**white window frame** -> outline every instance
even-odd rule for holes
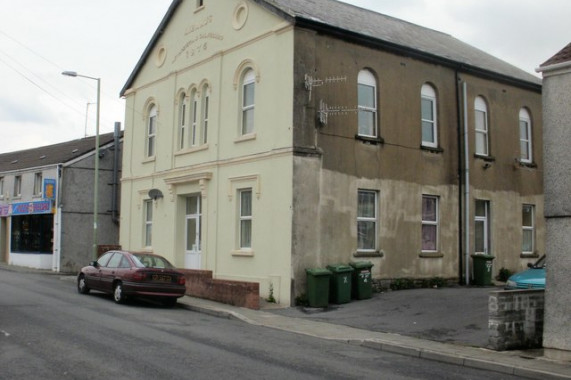
[[[531,118],[529,112],[524,108],[522,108],[519,113],[519,125],[520,147],[520,161],[526,163],[531,163],[533,159],[532,148],[532,127]]]
[[[205,85],[202,90],[202,98],[201,129],[201,134],[202,134],[201,138],[202,144],[208,144],[208,134],[209,114],[209,110],[210,90],[208,86],[209,85]]]
[[[438,252],[439,248],[439,235],[440,231],[439,222],[440,215],[439,214],[439,208],[440,204],[438,196],[428,195],[422,195],[422,209],[421,213],[422,225],[422,239],[421,243],[422,247],[422,252]],[[435,249],[424,249],[424,227],[426,226],[435,227],[436,229],[434,245]],[[435,220],[425,219],[424,210],[424,200],[434,200],[435,204]]]
[[[434,148],[438,148],[438,133],[437,100],[436,91],[432,86],[428,84],[424,84],[421,89],[421,134],[422,146],[425,146]],[[430,102],[432,117],[431,119],[426,117],[423,112],[424,111],[423,102]],[[425,139],[424,132],[425,126],[430,128],[432,135],[433,139],[429,140]]]
[[[3,199],[5,195],[4,194],[4,177],[0,177],[0,199]]]
[[[148,200],[144,200],[143,205],[144,232],[143,237],[143,243],[144,247],[148,248],[152,247],[152,243],[153,211],[153,200],[149,199]]]
[[[156,105],[152,105],[149,109],[149,113],[147,122],[146,139],[146,157],[149,158],[155,157],[156,153],[156,142],[157,124],[157,120],[158,110]]]
[[[475,200],[474,235],[474,254],[489,254],[490,250],[491,241],[490,240],[490,202],[486,200]],[[483,242],[482,240],[483,252],[476,249],[478,244],[477,240],[476,229],[476,225],[481,222],[483,226]],[[477,215],[478,209],[477,203],[481,201],[484,205],[484,215]]]
[[[379,217],[378,207],[379,195],[378,191],[374,190],[360,189],[359,188],[357,196],[357,252],[377,252],[379,239],[378,235]],[[360,230],[359,225],[363,223],[373,224],[373,231],[374,235],[373,240],[374,240],[373,247],[361,247]],[[360,215],[359,201],[361,194],[373,195],[374,202],[373,206],[374,216]]]
[[[377,80],[371,71],[367,70],[361,70],[358,75],[358,136],[370,138],[378,138],[379,135],[378,130],[378,117],[377,112],[378,112],[377,89]],[[372,89],[373,99],[373,106],[362,104],[363,99],[359,97],[361,87],[365,87],[368,89]],[[361,116],[365,114],[372,114],[373,126],[366,126],[373,130],[361,131]]]
[[[13,196],[13,197],[20,198],[22,194],[21,195],[22,187],[22,177],[21,175],[17,175],[14,177]]]
[[[42,196],[42,188],[43,176],[41,172],[38,172],[34,174],[34,181],[33,196],[37,197]]]
[[[179,149],[183,149],[187,148],[188,141],[189,141],[188,133],[187,112],[187,108],[186,95],[184,92],[180,94],[179,103],[179,131],[180,140]]]
[[[255,124],[254,120],[255,114],[255,102],[256,82],[255,71],[251,68],[247,68],[244,73],[242,78],[241,95],[241,117],[240,136],[252,135],[255,131]],[[254,95],[253,98],[253,102],[250,104],[246,104],[247,99],[246,94],[246,90],[250,87],[248,86],[253,86]],[[247,128],[250,126],[246,123],[247,117],[251,112],[251,128]]]
[[[251,188],[238,189],[239,214],[238,227],[238,243],[240,250],[252,250],[253,220],[253,192]],[[250,213],[248,214],[244,209],[243,199],[242,196],[249,193],[250,200]],[[244,224],[249,225],[249,233],[247,239],[243,239],[244,232],[243,229]]]
[[[489,156],[489,130],[488,109],[486,101],[482,97],[478,96],[475,100],[474,106],[475,112],[475,154],[482,156]],[[479,146],[479,137],[483,138],[483,146]],[[483,125],[478,121],[483,121]],[[482,117],[478,117],[479,114]]]
[[[522,207],[522,254],[529,255],[533,254],[535,251],[535,206],[530,204],[524,204]],[[525,239],[526,231],[531,237],[531,250],[524,250],[525,245]],[[526,211],[527,208],[531,214],[531,219],[530,217],[531,225],[524,225],[524,216],[523,216]]]
[[[198,95],[196,90],[192,90],[190,98],[190,133],[190,146],[193,147],[197,146],[198,138],[198,115],[199,111],[198,104]]]

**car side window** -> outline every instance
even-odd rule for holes
[[[128,259],[123,255],[121,261],[119,265],[120,268],[130,268],[130,264]]]
[[[109,260],[114,253],[115,252],[107,252],[97,260],[98,267],[99,266],[105,267],[107,264]]]
[[[121,253],[115,253],[111,259],[110,258],[108,265],[107,263],[107,267],[114,268],[120,267],[119,266],[119,265],[123,256]]]

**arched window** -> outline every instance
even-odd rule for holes
[[[527,163],[531,163],[533,158],[532,155],[532,127],[531,118],[529,113],[526,108],[522,108],[519,113],[519,124],[520,146],[520,161]]]
[[[483,156],[489,156],[489,136],[488,113],[487,105],[485,100],[481,97],[476,97],[475,102],[475,154]]]
[[[183,149],[187,148],[188,140],[187,110],[186,95],[183,91],[179,96],[179,138],[180,143],[179,144],[179,149]]]
[[[147,124],[146,143],[146,153],[147,157],[154,157],[156,153],[156,144],[157,122],[157,115],[158,113],[156,105],[152,104],[149,108]]]
[[[209,113],[209,104],[210,90],[207,84],[205,84],[202,89],[202,109],[201,130],[202,136],[201,140],[203,144],[208,144],[208,135]]]
[[[436,92],[432,86],[427,84],[424,84],[421,89],[421,114],[422,136],[422,146],[437,147],[438,145],[437,112],[437,103]]]
[[[242,86],[242,102],[241,111],[242,115],[241,120],[241,135],[245,135],[250,134],[254,132],[254,120],[255,98],[255,72],[251,69],[249,69],[243,74],[241,88]]]
[[[360,136],[378,138],[377,117],[377,86],[376,79],[372,73],[368,70],[361,70],[358,75],[358,135]]]
[[[198,97],[196,89],[191,90],[190,103],[190,144],[192,147],[197,145],[198,113],[199,112],[198,105]]]

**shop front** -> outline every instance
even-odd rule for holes
[[[51,200],[42,201],[18,203],[2,206],[0,212],[7,225],[7,234],[9,237],[9,244],[8,261],[10,265],[29,267],[40,269],[52,269],[53,263],[54,221],[54,215]]]

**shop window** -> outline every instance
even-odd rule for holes
[[[11,229],[11,251],[15,253],[28,253],[53,254],[53,214],[45,214],[43,215],[34,215],[12,216]]]

